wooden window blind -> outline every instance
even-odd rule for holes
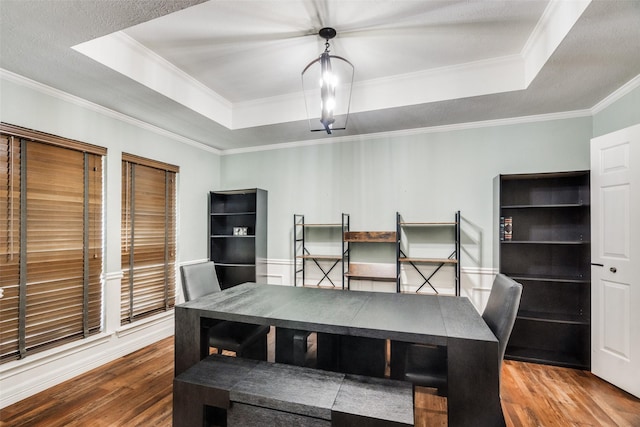
[[[2,124],[0,128],[0,229],[0,282],[4,295],[0,300],[0,358],[4,361],[20,358],[34,352],[91,335],[100,331],[102,303],[102,223],[103,177],[102,164],[104,149],[50,135]]]
[[[121,263],[123,270],[121,293],[121,323],[125,324],[155,313],[171,309],[175,306],[176,208],[176,183],[177,167],[123,153],[122,172]]]

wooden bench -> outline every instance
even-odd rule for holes
[[[254,360],[213,355],[201,361],[175,378],[173,384],[173,426],[203,426],[206,418],[208,422],[207,425],[226,425],[226,411],[230,406],[230,393],[236,383],[257,366],[259,362]]]
[[[400,381],[362,376],[346,375],[332,409],[332,426],[339,427],[357,426],[362,427],[397,426],[414,426],[413,391],[411,383]]]
[[[214,355],[203,360],[174,379],[174,401],[173,426],[202,426],[205,419],[208,424],[234,426],[271,425],[290,425],[315,427],[344,426],[413,426],[413,401],[411,384],[399,381],[342,374],[297,366],[248,360]]]

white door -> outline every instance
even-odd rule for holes
[[[640,124],[591,140],[591,211],[592,269],[592,373],[640,398]]]

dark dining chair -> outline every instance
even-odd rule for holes
[[[270,330],[269,326],[229,321],[220,321],[208,327],[208,338],[209,346],[217,349],[219,354],[224,350],[233,351],[239,357],[262,360],[267,360],[267,335]],[[183,291],[184,290],[185,301],[189,301],[209,294],[221,291],[215,269],[215,262],[209,262],[180,266]]]
[[[489,298],[482,317],[498,340],[498,372],[500,372],[506,348],[516,317],[520,303],[522,288],[521,284],[502,274],[498,274],[493,283]],[[447,361],[446,348],[442,347],[413,344],[408,346],[405,363],[404,379],[413,383],[414,385],[437,388],[439,396],[447,396]]]

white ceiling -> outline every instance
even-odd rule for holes
[[[0,68],[61,90],[187,138],[221,150],[240,149],[260,145],[419,128],[469,122],[590,109],[615,90],[640,74],[640,1],[525,0],[521,1],[305,0],[213,0],[204,3],[198,0],[0,0]],[[325,42],[316,35],[323,26],[335,27],[339,35],[331,42],[331,53],[351,60],[356,69],[349,127],[331,136],[309,132],[300,80],[301,69],[323,51]]]

